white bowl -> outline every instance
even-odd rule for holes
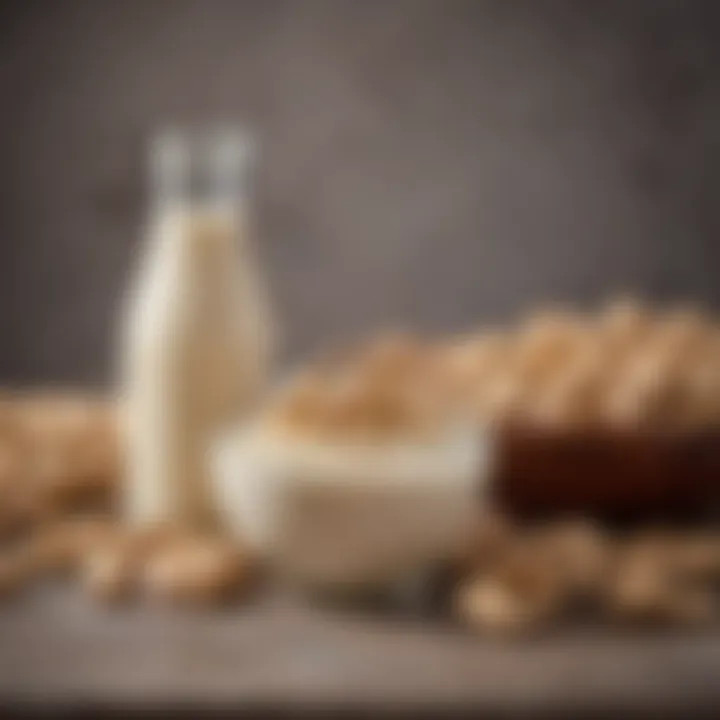
[[[322,587],[378,586],[412,574],[451,554],[475,521],[489,467],[489,443],[476,428],[454,429],[433,442],[395,442],[364,444],[341,444],[280,436],[260,427],[250,427],[223,441],[217,450],[215,480],[219,509],[229,529],[284,572],[305,583]]]

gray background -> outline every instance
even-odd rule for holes
[[[720,4],[716,2],[622,1],[300,0],[246,2],[130,0],[42,2],[20,1],[0,3],[0,375],[2,382],[107,380],[117,298],[127,279],[143,207],[143,141],[157,124],[167,120],[240,119],[256,129],[264,148],[258,183],[262,254],[285,329],[285,357],[297,357],[337,338],[404,321],[429,330],[460,327],[483,320],[506,317],[540,300],[567,299],[588,302],[627,288],[653,298],[695,297],[716,306],[720,300],[720,162]]]

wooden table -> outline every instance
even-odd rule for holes
[[[561,711],[601,714],[612,710],[661,711],[692,718],[720,707],[720,632],[691,635],[672,633],[630,635],[595,629],[566,629],[544,639],[509,642],[477,638],[441,623],[355,614],[311,607],[278,596],[224,612],[179,613],[145,607],[111,610],[96,607],[73,590],[53,589],[19,599],[0,610],[0,702],[4,711],[52,707],[65,710],[175,708],[220,712],[255,707],[291,712],[320,706],[383,709],[390,713],[475,708],[490,713],[551,716]]]

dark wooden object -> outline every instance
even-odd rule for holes
[[[500,504],[514,513],[523,516],[544,516],[582,513],[615,520],[684,519],[708,518],[716,514],[720,499],[720,433],[711,433],[694,435],[638,433],[630,434],[603,432],[576,434],[556,434],[513,430],[502,433],[498,439],[496,474],[493,489]]]

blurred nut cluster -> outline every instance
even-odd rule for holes
[[[101,399],[46,392],[32,395],[6,394],[0,401],[0,534],[7,536],[23,532],[68,512],[85,509],[106,510],[110,508],[118,482],[121,462],[117,412],[115,404]]]
[[[500,516],[493,516],[479,524],[477,533],[468,544],[460,563],[460,581],[455,591],[454,610],[462,622],[479,632],[497,634],[526,634],[545,630],[569,617],[587,615],[598,617],[614,622],[659,625],[704,626],[719,620],[720,534],[713,531],[645,530],[626,535],[611,533],[587,521],[562,521],[544,526],[519,526]]]
[[[271,422],[280,429],[296,434],[318,435],[324,439],[406,437],[414,439],[431,436],[443,427],[450,409],[446,392],[440,382],[442,378],[436,360],[436,350],[427,342],[403,333],[394,333],[382,336],[360,347],[322,359],[294,377],[271,404],[269,412]]]
[[[720,325],[697,308],[679,307],[654,312],[633,299],[618,299],[591,315],[559,308],[536,311],[512,327],[488,330],[433,342],[403,333],[388,334],[313,363],[293,378],[271,404],[271,417],[281,428],[333,438],[346,436],[422,436],[439,430],[450,417],[467,417],[483,424],[568,431],[595,428],[616,430],[693,431],[720,426]]]
[[[211,535],[193,534],[170,528],[158,527],[141,531],[132,531],[109,519],[81,517],[57,521],[35,532],[22,541],[5,547],[0,552],[0,595],[11,596],[39,582],[58,576],[76,579],[92,599],[108,604],[128,601],[142,595],[151,600],[167,604],[188,606],[215,605],[231,601],[246,584],[248,565],[245,556],[230,541]]]
[[[480,333],[448,343],[442,365],[457,397],[464,401],[471,414],[483,423],[564,430],[597,427],[617,430],[638,429],[692,431],[720,425],[720,326],[697,309],[681,307],[654,313],[635,301],[622,299],[613,302],[593,316],[559,309],[536,312],[509,330]]]

